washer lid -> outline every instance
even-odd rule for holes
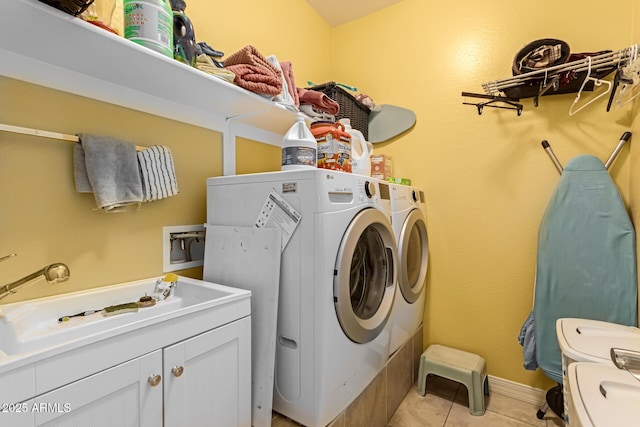
[[[424,289],[428,265],[428,238],[426,226],[422,212],[417,209],[412,209],[406,218],[400,231],[400,235],[398,241],[398,260],[399,264],[398,281],[399,287],[402,295],[407,302],[411,304],[415,303],[419,298]]]
[[[602,363],[612,365],[610,354],[610,349],[614,347],[632,350],[640,352],[640,329],[634,327],[594,320],[574,318],[562,318],[557,320],[556,325],[559,346],[563,354],[576,361],[586,361]]]
[[[571,386],[571,404],[574,409],[574,416],[578,416],[580,424],[586,427],[630,426],[637,425],[640,418],[640,382],[629,373],[612,366],[583,362],[569,364],[569,382]]]
[[[374,340],[382,331],[389,317],[393,302],[397,277],[397,251],[394,235],[387,217],[375,208],[368,208],[358,213],[350,223],[343,237],[338,252],[334,272],[334,305],[339,322],[347,337],[357,343],[364,343]]]

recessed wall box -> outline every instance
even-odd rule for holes
[[[202,266],[204,259],[204,253],[206,234],[205,229],[203,225],[181,225],[179,226],[169,226],[163,227],[163,272],[167,272]]]

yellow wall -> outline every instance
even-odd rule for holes
[[[629,149],[630,155],[630,162],[631,166],[630,171],[630,205],[632,218],[637,230],[640,217],[640,184],[640,147],[638,147],[638,135],[640,135],[640,101],[637,100],[633,102],[632,113],[633,120],[632,127],[632,131],[636,136],[636,142],[631,144]],[[640,40],[640,4],[633,2],[632,25],[633,40]],[[638,258],[640,261],[640,239],[637,238],[636,242],[637,248]],[[638,299],[639,309],[640,307],[640,293],[639,291]],[[639,288],[640,286],[640,276],[639,278]]]
[[[563,164],[578,154],[591,153],[605,160],[631,122],[629,110],[605,111],[606,99],[571,117],[567,114],[575,95],[544,97],[536,110],[531,99],[522,100],[525,108],[521,118],[513,111],[486,108],[480,117],[474,107],[462,105],[461,91],[483,93],[481,83],[509,77],[513,58],[521,47],[533,40],[552,37],[567,41],[573,52],[627,48],[632,42],[630,12],[634,2],[626,0],[609,9],[592,0],[579,3],[545,0],[525,5],[506,0],[483,2],[467,0],[437,3],[405,0],[375,14],[335,28],[331,46],[334,79],[357,87],[378,102],[404,106],[416,112],[417,124],[411,132],[388,143],[375,144],[374,152],[392,155],[396,176],[408,177],[427,194],[430,260],[424,334],[425,344],[440,343],[472,351],[485,356],[490,374],[544,389],[553,384],[540,372],[525,371],[517,334],[533,303],[533,288],[538,226],[550,195],[559,179],[556,171],[539,143],[546,138]],[[629,148],[624,150],[610,171],[627,202],[629,198]]]
[[[3,283],[14,280],[53,262],[65,262],[71,270],[71,280],[50,287],[43,280],[2,301],[6,302],[154,276],[162,273],[162,227],[167,225],[202,224],[205,220],[205,177],[221,174],[221,136],[217,133],[71,95],[8,79],[0,78],[0,92],[11,101],[11,108],[2,108],[0,122],[16,125],[66,133],[89,132],[125,139],[144,146],[157,144],[170,146],[174,158],[180,194],[171,198],[143,205],[139,210],[130,208],[130,212],[108,214],[97,211],[93,194],[76,194],[73,176],[73,144],[49,139],[0,132],[0,199],[4,201],[3,216],[0,226],[0,254],[16,252],[19,256],[1,263]]]
[[[201,223],[206,221],[205,178],[222,174],[221,134],[111,105],[0,77],[0,123],[72,134],[87,132],[125,139],[140,145],[160,144],[171,147],[175,162],[180,195],[143,205],[140,210],[114,214],[96,211],[93,196],[75,193],[73,177],[73,144],[44,139],[0,132],[0,200],[4,201],[0,218],[0,256],[14,252],[20,255],[2,263],[0,284],[8,283],[53,262],[65,262],[72,272],[70,281],[51,286],[42,280],[13,296],[5,298],[2,303],[90,288],[162,274],[162,226]],[[239,3],[202,0],[188,0],[187,14],[193,19],[198,41],[205,41],[228,55],[251,43],[264,55],[276,54],[279,60],[292,60],[295,72],[303,76],[303,87],[307,79],[326,80],[331,72],[327,52],[331,28],[306,2],[287,0],[270,2],[268,7],[256,0]],[[237,146],[238,174],[280,169],[280,148],[240,139]],[[201,278],[201,269],[191,269],[182,273]]]
[[[401,138],[374,146],[376,151],[393,155],[396,176],[408,177],[426,192],[431,255],[425,321],[425,346],[436,341],[483,354],[492,375],[546,389],[551,382],[539,372],[531,373],[522,369],[522,352],[516,338],[522,322],[531,308],[538,223],[559,177],[539,143],[547,138],[563,164],[577,154],[590,153],[606,159],[621,134],[632,125],[629,110],[604,112],[604,101],[570,118],[567,114],[573,95],[544,97],[536,110],[528,98],[521,118],[511,111],[488,109],[480,117],[473,107],[462,105],[461,91],[482,92],[480,83],[509,76],[512,57],[526,42],[551,36],[568,42],[574,52],[624,48],[638,38],[638,11],[633,0],[620,0],[613,9],[591,0],[573,4],[544,0],[525,6],[506,0],[496,0],[489,4],[468,0],[446,3],[405,0],[365,18],[332,29],[304,2],[296,0],[221,2],[188,0],[187,14],[195,24],[197,39],[229,54],[251,43],[266,55],[275,53],[280,60],[292,60],[298,86],[332,80],[354,85],[380,103],[400,105],[414,110],[419,120],[412,131]],[[0,122],[67,133],[84,131],[124,138],[143,146],[155,143],[170,146],[175,158],[181,195],[143,206],[139,211],[112,215],[94,211],[91,196],[74,193],[71,144],[0,133],[0,198],[4,203],[0,226],[0,255],[16,251],[21,255],[0,265],[3,281],[14,280],[51,262],[60,261],[70,264],[72,280],[51,288],[41,283],[16,295],[15,300],[87,288],[161,274],[161,230],[164,225],[193,224],[205,222],[205,178],[221,174],[221,134],[18,82],[0,77],[0,93],[12,106],[0,108]],[[238,173],[278,169],[279,148],[241,140],[238,149]],[[626,147],[611,171],[625,199],[630,201],[629,180],[631,158]],[[634,9],[635,25],[626,12]]]
[[[329,55],[331,28],[311,7],[307,2],[296,0],[271,0],[267,2],[260,0],[247,0],[240,2],[214,2],[207,0],[188,0],[185,12],[193,22],[198,41],[205,41],[213,47],[224,52],[227,56],[247,45],[253,45],[266,56],[274,53],[280,61],[292,61],[297,86],[305,87],[307,80],[324,81],[330,78],[330,71]]]

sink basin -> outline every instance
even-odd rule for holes
[[[569,395],[568,415],[572,425],[595,426],[625,426],[638,425],[638,420],[640,416],[640,382],[630,373],[610,365],[588,362],[578,362],[569,364],[568,371],[568,381],[571,391]]]
[[[4,305],[0,305],[0,350],[8,355],[15,355],[34,351],[93,336],[103,336],[127,328],[143,327],[148,324],[224,303],[248,292],[243,290],[179,276],[178,284],[171,296],[151,307],[142,307],[136,312],[123,313],[105,317],[101,311],[85,316],[73,317],[61,323],[58,318],[92,310],[100,310],[108,306],[138,301],[141,296],[153,294],[158,278],[147,279],[88,290]]]

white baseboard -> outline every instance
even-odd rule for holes
[[[536,388],[501,378],[489,375],[489,387],[490,393],[494,393],[506,396],[532,404],[536,405],[540,405],[545,401],[546,391]]]

